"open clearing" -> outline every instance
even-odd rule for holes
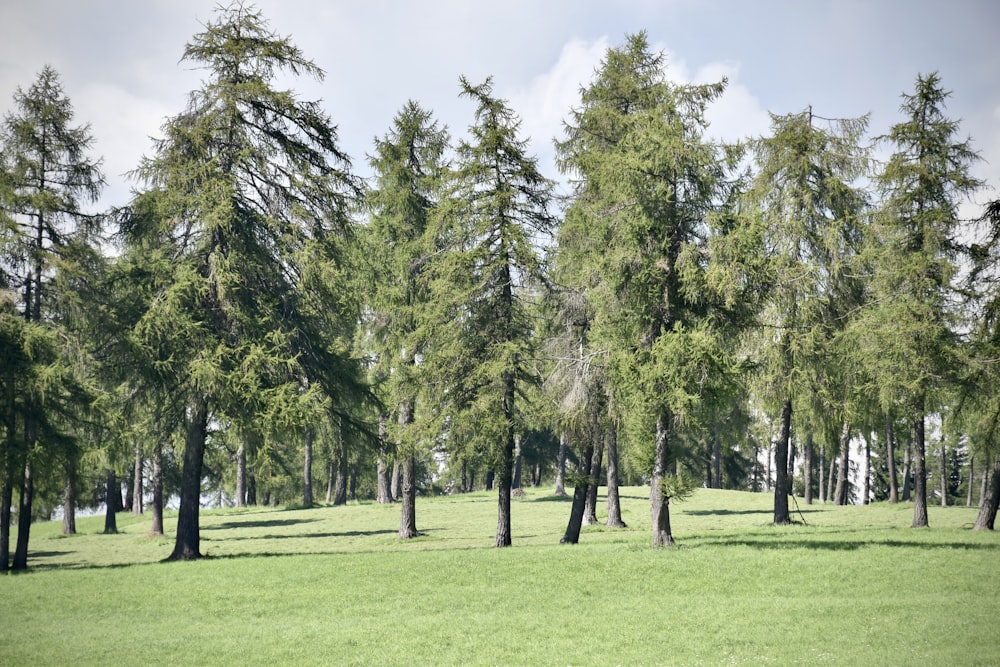
[[[803,523],[781,528],[770,526],[772,495],[702,489],[671,510],[678,549],[650,548],[647,488],[623,488],[624,531],[585,526],[579,545],[559,545],[571,504],[537,488],[513,503],[514,547],[495,550],[496,499],[493,493],[418,499],[417,524],[425,536],[403,543],[396,538],[399,507],[356,502],[339,507],[202,511],[202,561],[161,564],[172,548],[173,517],[167,515],[167,538],[147,538],[148,518],[119,514],[119,535],[102,535],[103,517],[78,520],[79,536],[61,537],[59,522],[34,525],[29,573],[0,578],[0,603],[6,627],[0,649],[0,665],[132,664],[223,665],[284,664],[711,665],[715,664],[1000,665],[998,556],[1000,540],[995,533],[970,531],[976,509],[930,507],[930,530],[909,529],[913,505],[803,506],[792,518]]]

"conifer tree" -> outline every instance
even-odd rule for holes
[[[802,113],[772,117],[772,135],[751,142],[758,169],[746,198],[760,217],[763,260],[757,264],[764,272],[755,279],[768,288],[761,339],[762,375],[758,393],[770,409],[779,414],[779,436],[775,446],[774,524],[790,523],[788,496],[792,489],[788,465],[794,409],[805,408],[807,418],[837,415],[839,425],[847,421],[848,394],[835,363],[834,338],[845,329],[846,315],[859,306],[861,292],[851,270],[861,242],[867,196],[854,182],[865,174],[868,159],[860,142],[867,125],[867,118],[832,121],[816,118],[810,109]]]
[[[498,499],[498,524],[495,543],[498,548],[511,545],[511,495],[516,435],[524,430],[518,404],[524,384],[539,381],[533,360],[535,343],[528,304],[544,274],[538,243],[552,232],[553,218],[549,211],[552,183],[539,173],[536,160],[526,154],[526,141],[518,136],[520,121],[504,100],[494,97],[492,79],[475,86],[462,76],[460,92],[477,106],[469,138],[458,144],[455,167],[449,175],[435,225],[435,258],[428,268],[435,309],[432,332],[433,348],[428,351],[428,361],[432,364],[440,413],[454,433],[475,431],[476,437],[486,446],[490,466],[495,470]]]
[[[562,169],[575,180],[572,205],[560,234],[560,254],[569,253],[564,261],[585,267],[579,287],[586,290],[595,312],[591,335],[598,349],[607,352],[614,402],[625,415],[632,441],[643,443],[642,459],[650,462],[653,545],[673,545],[669,519],[670,496],[682,493],[685,486],[674,474],[677,453],[673,448],[677,428],[697,411],[709,383],[719,381],[725,375],[719,337],[708,316],[710,302],[703,278],[711,215],[725,198],[725,154],[703,138],[705,107],[723,92],[726,82],[704,85],[677,85],[666,79],[664,55],[651,52],[645,33],[628,36],[624,47],[610,49],[590,84],[582,92],[580,106],[572,111],[564,139],[556,145]]]
[[[36,464],[41,458],[53,462],[56,453],[74,445],[67,435],[73,414],[86,406],[81,404],[71,411],[71,397],[86,403],[90,399],[72,388],[82,387],[77,362],[68,355],[78,347],[75,339],[57,344],[55,331],[68,336],[57,309],[58,288],[53,283],[59,271],[73,270],[72,264],[93,254],[101,217],[84,213],[83,205],[95,202],[103,185],[100,163],[87,156],[93,142],[88,125],[73,126],[74,112],[56,71],[47,65],[27,91],[18,88],[14,95],[14,110],[4,117],[0,138],[0,209],[3,213],[3,234],[0,240],[0,289],[8,290],[26,325],[8,330],[13,347],[7,352],[28,366],[15,363],[24,373],[5,382],[7,391],[15,393],[5,405],[5,467],[0,511],[2,568],[7,568],[11,491],[15,477],[19,480],[18,541],[12,565],[14,569],[26,568],[35,479],[41,471]],[[17,349],[17,341],[40,340],[36,349]],[[65,381],[60,390],[37,384],[55,382],[57,377]],[[12,317],[13,311],[8,305],[2,317]],[[70,452],[66,462],[78,455]]]
[[[372,215],[369,227],[369,254],[374,272],[369,297],[371,328],[378,371],[386,388],[386,399],[397,416],[394,432],[402,463],[402,502],[399,537],[406,539],[417,535],[415,514],[417,437],[413,428],[421,385],[418,361],[426,353],[425,339],[429,295],[423,269],[430,254],[429,238],[430,220],[434,213],[444,168],[444,152],[448,144],[448,135],[419,104],[410,100],[395,117],[391,131],[376,143],[370,162],[375,172],[375,186],[367,196]]]
[[[154,155],[144,161],[137,173],[149,189],[158,193],[160,214],[151,218],[152,226],[135,233],[168,239],[172,247],[169,278],[134,328],[133,335],[163,389],[184,398],[186,422],[180,510],[173,560],[200,557],[198,512],[205,447],[210,419],[238,424],[251,422],[264,433],[301,433],[326,412],[350,420],[350,406],[363,394],[358,363],[349,356],[347,344],[358,316],[355,294],[345,288],[345,247],[351,240],[350,206],[360,198],[361,188],[337,142],[337,132],[317,103],[300,101],[292,91],[275,89],[274,80],[280,72],[322,78],[323,72],[286,38],[271,33],[261,14],[238,3],[219,9],[216,18],[186,46],[183,60],[208,70],[202,87],[191,93],[186,111],[166,121]]]
[[[956,342],[955,278],[962,249],[958,204],[982,185],[971,173],[971,167],[978,158],[968,140],[957,139],[959,123],[945,117],[945,104],[949,93],[943,89],[939,74],[918,75],[913,93],[903,95],[900,110],[904,117],[881,139],[893,152],[875,180],[882,200],[867,247],[873,273],[870,283],[874,297],[859,322],[866,334],[861,340],[870,372],[877,385],[883,406],[900,404],[911,417],[913,431],[914,527],[928,526],[925,451],[925,416],[936,408],[946,381],[954,378]]]

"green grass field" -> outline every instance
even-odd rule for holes
[[[147,538],[148,519],[119,515],[119,535],[102,535],[103,517],[78,520],[79,536],[63,537],[57,522],[34,525],[29,573],[0,577],[1,665],[411,665],[712,665],[729,664],[932,665],[1000,665],[1000,637],[996,625],[1000,604],[1000,535],[970,531],[975,509],[930,507],[930,529],[910,530],[912,505],[802,506],[796,526],[772,527],[770,495],[703,489],[671,509],[678,549],[651,549],[646,489],[623,489],[624,531],[585,526],[579,545],[558,545],[569,514],[569,502],[529,489],[527,498],[513,502],[514,547],[494,549],[496,501],[492,492],[417,500],[417,523],[424,536],[404,543],[396,538],[399,507],[363,503],[337,507],[205,511],[202,515],[202,550],[209,558],[189,563],[160,563],[171,552],[172,517],[167,517],[168,538]]]

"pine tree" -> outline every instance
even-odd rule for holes
[[[87,157],[92,144],[89,125],[73,126],[74,111],[55,70],[45,66],[27,92],[18,88],[14,95],[15,110],[5,116],[0,137],[2,184],[0,205],[4,220],[0,264],[0,288],[10,291],[15,308],[19,306],[25,327],[9,329],[14,347],[6,353],[24,361],[23,373],[5,382],[7,391],[17,395],[6,402],[5,464],[0,546],[3,557],[8,553],[11,489],[15,475],[19,475],[18,541],[12,565],[14,569],[26,568],[35,478],[48,470],[62,468],[78,455],[66,449],[76,446],[67,435],[74,413],[83,409],[90,398],[76,390],[82,387],[78,364],[68,355],[79,347],[75,338],[59,345],[56,332],[68,337],[56,304],[60,292],[53,282],[60,271],[73,270],[73,263],[93,253],[101,217],[84,213],[82,205],[96,201],[103,183],[99,162]],[[49,340],[34,350],[16,350],[18,340]],[[60,391],[36,383],[54,382],[58,376],[65,382]],[[54,463],[60,450],[65,454],[63,465],[38,466],[42,462]],[[13,317],[13,309],[7,308],[3,317]],[[74,399],[82,404],[71,410]],[[0,567],[7,569],[5,556]]]
[[[186,409],[184,464],[176,543],[171,559],[191,559],[200,557],[198,517],[203,463],[210,419],[238,424],[252,424],[266,434],[302,433],[326,413],[350,420],[352,404],[364,393],[358,363],[347,354],[358,312],[355,295],[344,287],[346,248],[352,238],[350,208],[361,196],[360,182],[350,174],[350,162],[337,146],[337,132],[317,103],[299,101],[293,92],[272,87],[278,72],[322,78],[323,72],[289,41],[270,32],[261,14],[236,3],[224,9],[186,47],[183,60],[205,68],[209,72],[201,88],[191,93],[186,111],[166,121],[154,156],[144,161],[137,173],[161,201],[151,228],[135,232],[169,240],[172,247],[168,285],[158,292],[132,333],[164,391],[182,396]]]
[[[711,215],[725,197],[724,152],[703,138],[705,107],[722,93],[726,82],[697,86],[677,85],[666,80],[663,54],[651,53],[645,33],[629,36],[624,47],[609,49],[591,84],[582,91],[580,106],[572,111],[564,140],[556,144],[562,170],[576,180],[573,202],[560,233],[560,254],[569,253],[565,261],[585,268],[577,285],[586,291],[595,313],[591,333],[597,349],[607,351],[613,400],[624,415],[632,441],[644,443],[642,458],[651,465],[651,505],[654,546],[674,544],[669,522],[669,499],[685,487],[673,474],[676,460],[673,440],[681,424],[697,412],[708,390],[704,381],[723,378],[718,332],[710,322],[703,275]]]
[[[418,360],[424,355],[427,345],[423,338],[429,304],[424,267],[430,254],[429,237],[430,220],[434,213],[444,168],[444,152],[448,144],[447,131],[438,128],[430,113],[411,101],[396,115],[391,132],[376,142],[374,155],[370,159],[377,183],[367,198],[373,215],[369,226],[369,254],[374,272],[369,298],[371,333],[378,371],[386,388],[387,400],[397,415],[395,433],[402,462],[402,500],[400,537],[405,539],[417,536],[415,513],[417,439],[412,428],[417,409],[416,402],[422,382]]]
[[[538,244],[552,232],[553,218],[549,211],[552,183],[538,172],[537,161],[525,154],[526,141],[518,136],[520,122],[505,101],[494,97],[491,78],[476,86],[461,78],[462,95],[476,103],[475,118],[469,137],[458,144],[455,167],[450,175],[435,223],[435,259],[428,267],[433,299],[437,303],[428,358],[436,378],[438,401],[453,433],[474,431],[485,447],[496,476],[498,499],[498,523],[495,546],[502,547],[511,545],[511,496],[516,435],[524,429],[517,403],[523,386],[537,381],[529,303],[544,274]]]
[[[860,250],[866,206],[866,193],[853,183],[865,174],[868,158],[860,143],[867,125],[867,118],[833,121],[817,118],[810,109],[802,113],[772,117],[772,135],[751,142],[757,170],[746,196],[750,206],[760,217],[763,260],[756,263],[764,272],[755,278],[768,287],[766,304],[762,314],[765,326],[760,330],[762,371],[759,394],[779,417],[779,437],[775,444],[774,524],[790,523],[788,496],[793,491],[788,466],[794,411],[801,407],[813,422],[833,414],[840,424],[846,422],[849,393],[835,364],[835,338],[844,330],[847,314],[860,305],[861,290],[851,271],[852,262]]]
[[[869,262],[874,268],[871,284],[875,298],[863,314],[865,355],[884,406],[900,404],[912,418],[913,433],[914,514],[912,527],[927,527],[925,415],[934,408],[947,379],[954,376],[956,342],[955,280],[961,248],[958,236],[962,228],[957,209],[961,200],[975,192],[982,184],[971,175],[971,166],[978,158],[967,140],[957,140],[959,123],[944,116],[947,93],[942,87],[938,74],[918,75],[913,93],[902,95],[901,111],[905,118],[880,139],[893,150],[876,181],[882,200],[868,244]]]

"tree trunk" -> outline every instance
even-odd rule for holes
[[[415,506],[416,491],[415,468],[415,456],[410,453],[403,457],[401,506],[399,535],[399,539],[410,539],[420,535],[416,527]]]
[[[890,414],[886,412],[885,417],[886,463],[888,470],[889,493],[888,502],[895,503],[899,502],[898,482],[895,458],[895,443],[892,420]]]
[[[314,505],[312,468],[313,462],[313,437],[312,428],[307,425],[304,436],[304,454],[303,477],[303,505],[308,508]]]
[[[400,499],[400,462],[397,456],[393,463],[392,474],[390,481],[390,492],[393,499]]]
[[[721,476],[721,463],[722,459],[721,438],[721,432],[720,425],[716,422],[713,435],[712,456],[712,488],[717,489],[722,489]]]
[[[966,506],[971,507],[973,503],[974,468],[974,456],[970,456],[969,461],[969,478],[967,488]]]
[[[236,506],[241,508],[247,506],[247,491],[246,487],[247,477],[247,461],[245,444],[241,441],[238,446],[237,452],[236,487]]]
[[[925,436],[923,402],[922,396],[915,404],[914,425],[913,462],[914,492],[914,513],[912,527],[928,527],[925,462]]]
[[[584,516],[586,500],[592,479],[585,467],[585,462],[593,460],[593,438],[584,437],[585,447],[581,454],[575,477],[573,497],[570,516],[564,536],[560,540],[560,544],[578,544]]]
[[[821,444],[819,454],[818,477],[817,481],[819,500],[821,504],[827,503],[826,486],[824,476],[826,469],[826,448],[825,444]]]
[[[589,470],[590,480],[586,497],[583,521],[583,525],[595,525],[599,523],[596,515],[596,508],[600,474],[602,464],[604,445],[604,437],[600,430],[599,425],[595,423],[590,436],[593,442],[593,451]]]
[[[942,434],[941,443],[940,476],[940,502],[942,507],[948,507],[948,485],[947,462],[947,446]]]
[[[207,432],[208,414],[207,398],[201,397],[193,402],[188,419],[181,480],[180,501],[174,550],[167,559],[168,561],[201,559],[199,517],[203,463]]]
[[[337,438],[336,466],[333,499],[333,504],[337,506],[346,504],[347,500],[347,470],[348,464],[346,446],[343,436],[342,429],[338,429]]]
[[[840,440],[839,455],[836,489],[834,499],[834,504],[839,505],[846,505],[848,498],[849,472],[849,452],[851,436],[851,428],[850,423],[845,420],[842,427],[842,431]]]
[[[832,443],[831,443],[829,459],[829,465],[827,481],[827,497],[828,501],[835,504],[836,500],[835,490],[836,486],[836,475],[837,459],[834,455],[833,450]],[[839,449],[839,440],[838,442],[838,451]]]
[[[118,509],[117,504],[118,492],[118,482],[114,468],[108,467],[106,470],[106,510],[105,517],[104,534],[116,534],[118,531],[116,513]]]
[[[12,567],[15,571],[27,569],[27,559],[30,529],[32,520],[32,508],[34,491],[31,460],[30,456],[25,465],[18,510],[18,533]]]
[[[505,371],[502,378],[501,410],[504,423],[503,434],[503,444],[497,467],[496,482],[498,497],[498,520],[495,543],[495,547],[506,547],[512,544],[511,494],[512,490],[515,447],[515,437],[514,426],[516,422],[515,401],[515,378],[512,372]]]
[[[415,457],[411,444],[398,448],[404,452],[403,458],[401,506],[399,535],[400,539],[410,539],[419,535],[416,525],[415,510],[416,490],[415,467]],[[412,399],[405,399],[399,404],[398,422],[401,428],[406,428],[413,422],[414,414],[414,403]]]
[[[913,486],[912,479],[912,455],[911,453],[912,443],[907,441],[905,448],[904,455],[904,467],[903,478],[902,501],[909,502],[912,497],[912,490]]]
[[[522,480],[522,469],[523,465],[522,446],[522,434],[519,432],[514,435],[514,462],[512,478],[512,493],[518,496],[523,495]]]
[[[973,528],[975,530],[993,530],[996,516],[1000,502],[1000,452],[995,459],[992,471],[989,472],[990,480],[989,484],[984,490],[980,504],[980,510]],[[985,469],[983,473],[985,482],[987,472]]]
[[[555,485],[555,495],[560,496],[566,495],[565,486],[565,470],[567,454],[567,438],[566,431],[564,428],[560,434],[560,441],[557,459],[557,463]]]
[[[867,506],[870,502],[871,482],[872,475],[871,472],[871,433],[866,437],[864,437],[865,447],[865,475],[863,485],[863,495],[862,504]]]
[[[792,408],[791,400],[786,398],[782,405],[780,434],[778,440],[775,444],[775,476],[773,525],[786,525],[790,523],[789,506],[788,498],[789,492],[788,463],[788,454],[791,437],[791,430]]]
[[[379,419],[379,450],[376,463],[377,464],[376,477],[377,482],[376,499],[378,504],[392,504],[394,501],[391,491],[391,484],[389,468],[387,464],[387,459],[390,446],[388,440],[388,428],[387,426],[388,416],[384,414],[380,414]]]
[[[62,533],[65,535],[76,535],[76,529],[75,515],[76,505],[76,497],[74,481],[75,473],[72,462],[66,472],[66,480],[64,489],[63,506],[63,520]]]
[[[151,477],[150,481],[152,494],[151,504],[152,522],[150,530],[150,535],[159,536],[163,535],[163,490],[162,467],[162,443],[158,438],[154,443],[151,461]]]
[[[654,547],[665,546],[674,546],[669,515],[669,498],[664,489],[664,483],[670,461],[669,440],[669,415],[662,412],[658,415],[656,425],[654,459],[651,480],[650,500],[653,535],[652,543]]]
[[[137,444],[135,448],[135,457],[133,469],[132,492],[133,499],[131,508],[134,516],[141,516],[143,513],[143,495],[144,491],[143,486],[143,458],[141,445]]]
[[[606,433],[607,443],[607,517],[606,526],[613,528],[624,528],[628,526],[622,519],[621,514],[619,491],[617,433],[616,427],[613,423],[608,426]]]
[[[811,428],[806,432],[806,437],[803,454],[804,502],[808,505],[813,504],[813,490],[814,442]]]
[[[8,570],[10,566],[10,539],[13,480],[12,470],[13,466],[13,453],[14,428],[8,423],[8,429],[6,447],[4,452],[2,489],[0,487],[0,573]]]
[[[984,470],[981,476],[980,489],[979,504],[980,511],[983,507],[987,497],[990,474],[989,470]]]

